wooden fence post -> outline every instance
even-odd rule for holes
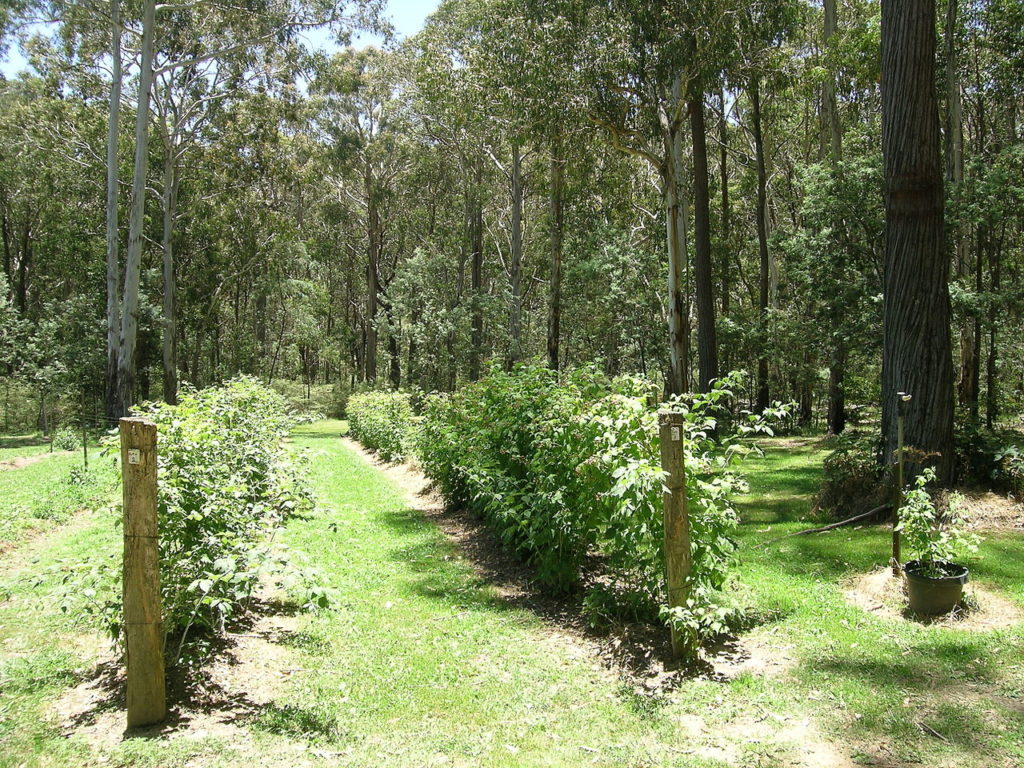
[[[895,491],[894,495],[891,567],[893,576],[899,576],[902,570],[901,537],[898,527],[900,522],[899,511],[903,504],[905,480],[905,444],[904,432],[906,408],[913,396],[900,391],[897,395],[897,447],[894,470],[894,479]]]
[[[666,571],[668,604],[670,608],[685,605],[689,595],[689,579],[691,567],[691,550],[684,459],[685,418],[682,414],[664,410],[659,412],[660,442],[662,467],[666,475],[663,495]],[[672,645],[674,654],[678,657],[691,651],[689,639],[682,637],[674,627],[672,633]]]
[[[166,702],[157,529],[157,484],[156,425],[139,418],[122,418],[120,422],[120,431],[123,483],[124,543],[123,602],[127,668],[127,724],[130,728],[160,723],[167,717]]]

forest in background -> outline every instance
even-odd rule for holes
[[[403,41],[326,55],[304,49],[302,32],[328,27],[344,42],[357,28],[389,33],[380,4],[277,0],[240,4],[209,0],[169,5],[111,2],[20,2],[5,6],[5,44],[22,44],[33,71],[0,82],[0,206],[4,271],[0,294],[0,374],[6,431],[52,420],[117,416],[140,399],[176,400],[180,381],[202,386],[246,373],[319,391],[327,408],[355,389],[377,386],[447,391],[479,377],[489,364],[542,361],[557,369],[595,363],[609,374],[635,372],[665,382],[665,392],[701,391],[731,369],[749,372],[741,403],[753,409],[793,400],[799,424],[842,432],[854,408],[880,405],[886,258],[881,73],[881,8],[871,1],[633,2],[463,0],[444,2],[419,34]],[[1016,426],[1024,396],[1024,355],[1019,338],[1024,158],[1018,118],[1024,70],[1024,7],[1011,0],[945,1],[935,11],[934,83],[941,139],[956,411],[963,425]]]

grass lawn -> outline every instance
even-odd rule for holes
[[[203,725],[196,713],[170,727],[125,738],[98,735],[89,725],[109,714],[120,723],[116,701],[98,699],[94,717],[69,725],[56,706],[80,681],[92,679],[101,650],[89,625],[62,616],[52,595],[58,579],[54,564],[117,556],[120,536],[109,511],[73,519],[65,528],[21,544],[0,568],[0,766],[382,766],[825,766],[878,765],[1019,766],[1024,764],[1024,672],[1021,667],[1022,627],[977,633],[883,617],[848,603],[842,585],[887,559],[888,532],[881,528],[844,529],[755,549],[761,542],[804,527],[824,451],[818,441],[771,441],[766,456],[750,464],[751,493],[742,500],[741,561],[733,594],[761,620],[739,643],[743,651],[726,674],[681,678],[656,686],[603,664],[597,641],[534,611],[484,580],[399,488],[338,439],[341,422],[321,422],[296,431],[295,444],[307,450],[320,508],[316,514],[290,521],[287,545],[307,554],[340,593],[335,609],[286,619],[287,630],[262,651],[251,692],[262,686],[267,699],[216,727]],[[974,570],[980,585],[1024,607],[1020,534],[989,535]],[[7,497],[0,491],[0,518],[10,514]]]
[[[0,461],[16,458],[36,455],[50,451],[50,440],[38,434],[23,435],[0,436]]]
[[[18,467],[0,467],[0,553],[26,536],[64,522],[75,512],[96,505],[114,493],[116,478],[112,457],[100,455],[98,446],[90,446],[89,471],[84,471],[81,452],[63,452],[48,456],[48,445],[40,446],[29,442],[21,447],[11,447],[18,439],[4,438],[6,456],[0,456],[8,461],[21,457],[30,457],[30,462]]]

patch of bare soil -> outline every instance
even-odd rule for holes
[[[736,748],[706,747],[696,749],[696,754],[708,758],[716,758],[732,765],[750,764],[757,765],[768,764],[782,768],[854,768],[857,764],[825,738],[809,718],[798,718],[766,711],[757,714],[741,716],[724,725],[716,723],[711,731],[711,736],[719,741],[725,736],[731,744],[743,744],[750,754],[745,763]]]
[[[64,735],[81,737],[97,749],[109,749],[130,738],[201,740],[212,736],[228,742],[230,749],[245,752],[253,740],[245,724],[260,708],[272,703],[284,688],[290,676],[300,670],[294,666],[291,653],[282,643],[285,638],[296,631],[296,617],[284,615],[261,615],[251,626],[225,636],[222,649],[209,664],[197,670],[173,669],[168,672],[168,720],[160,726],[126,731],[125,681],[123,665],[108,646],[101,651],[94,667],[80,684],[66,692],[54,705],[53,714]]]
[[[58,451],[54,452],[47,452],[24,457],[17,457],[10,459],[0,461],[0,471],[18,469],[58,456],[66,456],[75,452],[69,451]]]
[[[820,436],[797,436],[774,438],[770,444],[772,448],[801,448],[809,446],[826,447],[828,438]]]
[[[894,621],[913,621],[930,625],[976,632],[982,632],[1013,627],[1024,620],[1024,613],[1016,604],[997,594],[980,586],[968,584],[964,593],[968,596],[965,608],[957,608],[947,616],[926,618],[914,616],[907,608],[907,599],[903,577],[894,577],[889,568],[879,568],[850,580],[844,590],[847,600],[852,604],[875,615]]]
[[[777,626],[757,629],[745,634],[742,638],[731,638],[706,650],[704,658],[716,679],[729,680],[744,674],[773,678],[781,677],[788,673],[796,664],[796,660],[791,653],[793,646],[780,643]]]

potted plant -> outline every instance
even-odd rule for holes
[[[936,478],[934,470],[928,467],[915,481],[914,488],[906,492],[904,502],[899,511],[897,530],[902,533],[905,548],[913,558],[902,567],[906,577],[910,610],[920,615],[939,615],[948,613],[960,604],[969,573],[967,567],[955,561],[959,557],[977,550],[978,536],[966,532],[962,513],[962,495],[951,494],[947,513],[940,517],[926,486]]]

